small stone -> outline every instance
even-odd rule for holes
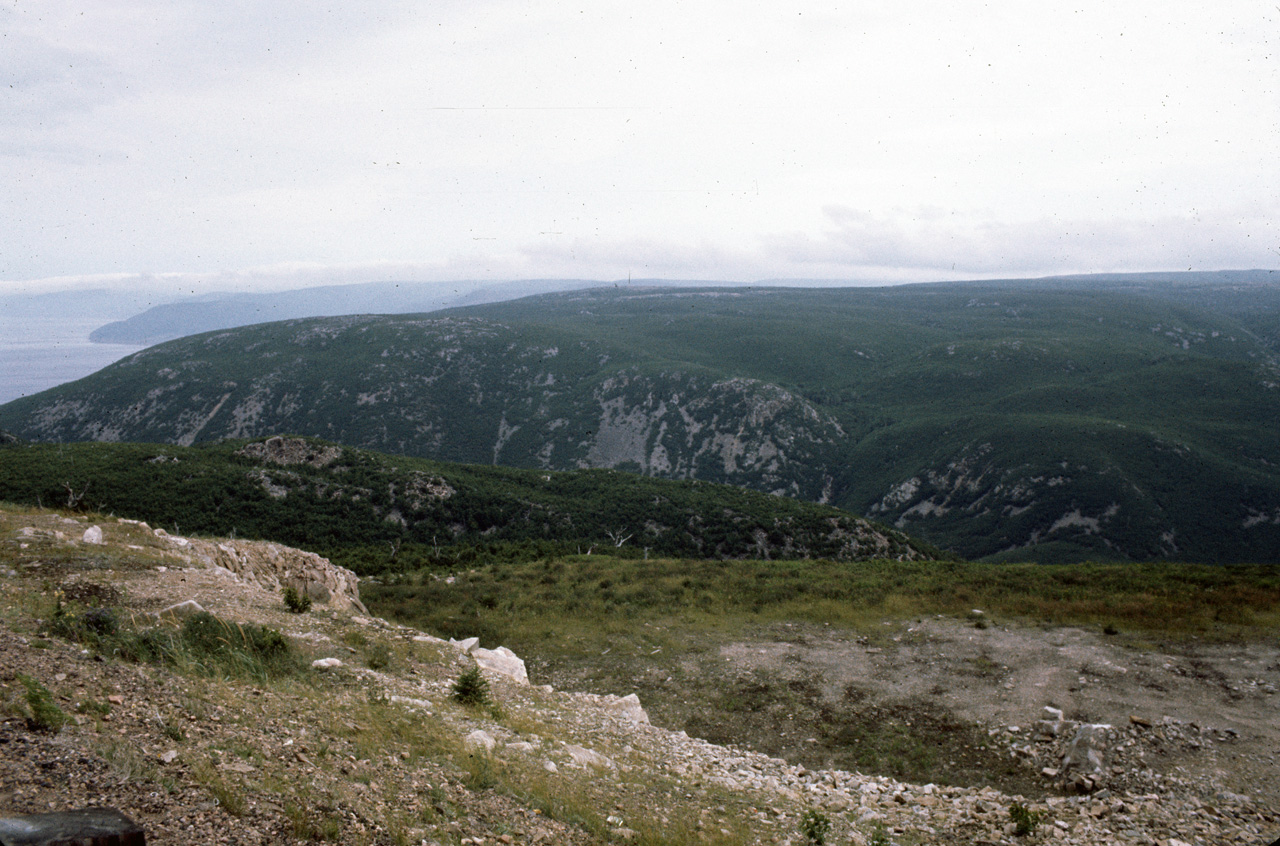
[[[338,668],[343,666],[343,662],[339,659],[332,657],[314,660],[311,665],[313,669],[324,671]]]
[[[84,543],[100,545],[104,543],[102,529],[98,526],[94,525],[85,530],[82,539]]]
[[[112,694],[107,697],[107,701],[112,704],[117,705],[124,705],[124,699],[123,695],[117,694]]]
[[[176,750],[168,750],[158,754],[157,756],[160,761],[166,764],[171,764],[178,758],[179,754]]]

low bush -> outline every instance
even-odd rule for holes
[[[824,846],[827,837],[831,829],[831,822],[822,812],[811,809],[804,812],[800,820],[800,829],[810,846]]]
[[[292,613],[299,614],[308,612],[312,606],[312,601],[309,595],[305,593],[300,593],[292,586],[286,586],[283,590],[283,602],[287,610]]]
[[[30,729],[37,731],[57,733],[68,720],[64,712],[58,706],[49,690],[31,676],[19,675],[18,679],[26,689],[26,702],[30,710],[27,720]]]
[[[1026,836],[1032,833],[1042,820],[1042,814],[1029,810],[1023,803],[1015,802],[1009,808],[1010,818],[1015,827],[1015,836]]]
[[[490,704],[490,700],[488,684],[478,668],[474,667],[461,674],[452,686],[452,696],[455,701],[467,706],[476,707]]]

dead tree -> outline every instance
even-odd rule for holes
[[[84,488],[77,494],[73,486],[67,482],[63,482],[63,486],[67,493],[67,498],[66,507],[71,510],[80,510],[90,484],[86,482]]]
[[[621,548],[633,535],[630,534],[623,536],[621,529],[616,532],[612,531],[606,531],[605,534],[614,544],[616,548]]]

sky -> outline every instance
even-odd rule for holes
[[[260,290],[360,281],[555,278],[817,279],[886,282],[1090,272],[1280,267],[1280,9],[1275,0],[1074,0],[867,0],[856,2],[469,0],[322,2],[315,0],[0,0],[0,293],[149,284],[183,291]]]

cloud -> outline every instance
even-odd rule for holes
[[[1270,216],[1201,220],[1185,216],[1133,220],[1071,219],[1042,218],[1012,222],[993,217],[929,209],[889,214],[833,205],[825,210],[830,226],[820,237],[797,233],[765,237],[763,252],[772,262],[813,267],[895,267],[968,274],[1037,275],[1078,272],[1275,266],[1280,258],[1280,228]]]
[[[289,268],[316,266],[345,279],[395,266],[420,278],[625,277],[626,273],[722,279],[1036,273],[1108,267],[1274,264],[1280,176],[1273,150],[1280,128],[1279,71],[1271,52],[1276,14],[1251,2],[1172,0],[1167,6],[994,0],[977,7],[926,0],[849,4],[818,10],[811,3],[780,2],[747,14],[729,0],[657,0],[643,8],[611,0],[575,7],[550,0],[379,0],[357,4],[187,0],[45,1],[0,7],[0,72],[9,98],[0,114],[0,280],[157,271],[267,285],[307,275]]]

